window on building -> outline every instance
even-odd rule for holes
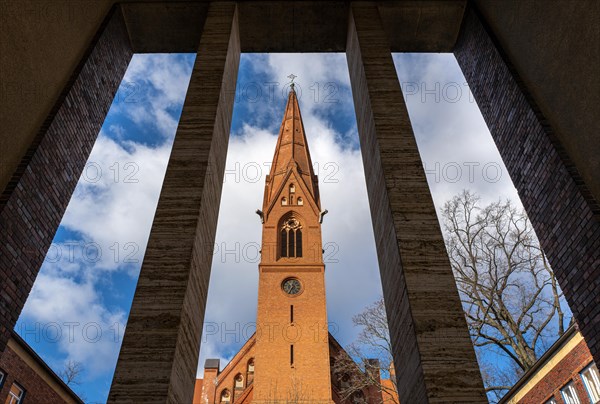
[[[297,229],[295,233],[296,233],[296,257],[302,257],[302,233],[301,229]]]
[[[300,197],[298,197],[297,202],[298,205],[303,205],[303,199]]]
[[[229,391],[229,390],[226,389],[221,392],[221,396],[220,402],[223,403],[229,403],[231,400],[231,395]]]
[[[2,386],[4,381],[5,375],[4,371],[0,369],[0,389]]]
[[[235,382],[235,386],[234,384],[235,389],[243,389],[244,387],[244,380],[242,374],[237,374],[234,380]]]
[[[561,393],[566,404],[581,404],[581,403],[578,396],[576,392],[576,389],[574,384],[571,380],[571,382],[561,389]]]
[[[290,345],[290,365],[293,366],[294,364],[294,345]]]
[[[288,231],[288,256],[291,257],[295,257],[295,251],[296,247],[295,240],[296,231],[292,229]]]
[[[17,383],[13,383],[10,389],[9,393],[5,402],[5,404],[21,404],[25,393],[24,389],[20,387]]]
[[[253,383],[254,371],[254,360],[253,358],[249,360],[247,366],[247,376],[246,374],[247,385],[249,386]]]
[[[366,403],[364,393],[361,391],[357,391],[353,394],[352,398],[352,402],[355,403]]]
[[[600,374],[597,367],[595,363],[592,363],[581,372],[581,376],[584,382],[587,391],[593,404],[600,403]]]
[[[284,228],[284,229],[281,230],[281,252],[280,252],[282,257],[286,257],[288,256],[288,252],[287,245],[288,244],[287,240],[288,230]]]
[[[281,205],[285,205],[284,206],[288,204],[286,196],[285,198],[284,196],[281,200]]]
[[[302,232],[300,223],[296,219],[292,218],[284,221],[280,234],[280,251],[281,257],[302,257],[303,253],[302,244]]]
[[[553,396],[552,398],[551,398],[544,403],[545,404],[557,404],[557,402],[554,398]]]
[[[295,185],[293,184],[292,183],[289,187],[290,194],[291,193],[295,193]]]

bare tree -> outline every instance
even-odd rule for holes
[[[361,329],[356,341],[336,355],[332,370],[338,384],[340,396],[344,400],[355,400],[358,394],[370,389],[382,393],[383,402],[398,403],[397,389],[395,375],[390,370],[393,361],[391,344],[384,302],[383,298],[368,306],[360,313],[353,317],[353,324]],[[381,378],[381,370],[390,375],[389,381]]]
[[[62,378],[66,385],[70,386],[73,385],[80,385],[80,378],[83,371],[83,367],[81,363],[76,361],[69,360],[65,365],[63,370],[59,372],[59,376]]]
[[[495,346],[515,364],[516,373],[511,377],[497,373],[497,367],[482,365],[488,391],[509,389],[516,376],[532,367],[544,347],[564,333],[565,327],[565,314],[561,306],[562,296],[554,275],[541,248],[525,212],[514,207],[510,201],[493,203],[480,208],[480,198],[474,193],[463,191],[445,204],[442,213],[446,239],[446,245],[474,344],[479,350]],[[481,350],[477,353],[482,362],[487,350]],[[501,384],[489,385],[494,378]]]

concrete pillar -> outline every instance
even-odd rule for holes
[[[596,362],[600,364],[600,209],[592,194],[588,190],[577,169],[554,134],[553,130],[515,70],[499,47],[498,43],[475,11],[471,8],[467,13],[454,53],[460,65],[529,217],[584,337]]]
[[[75,70],[8,184],[0,197],[0,353],[4,350],[10,334],[20,314],[87,160],[132,55],[132,50],[120,7],[114,6],[100,27],[83,58]],[[12,133],[14,137],[27,136],[23,133]]]
[[[431,196],[388,43],[376,5],[370,2],[351,3],[347,45],[347,56],[370,205],[391,339],[400,400],[404,403],[444,403],[487,402],[480,373]]]
[[[237,9],[234,2],[211,2],[198,48],[198,52],[161,193],[117,365],[108,402],[124,402],[147,403],[153,402],[188,403],[192,401],[217,221],[240,55]]]

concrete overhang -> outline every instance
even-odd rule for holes
[[[240,1],[239,6],[239,27],[242,52],[345,52],[350,1]],[[389,39],[392,52],[451,52],[456,41],[466,5],[466,0],[398,0],[387,2],[377,2],[384,27]],[[196,52],[209,4],[205,1],[172,2],[150,1],[146,2],[125,2],[121,4],[134,52],[139,53],[191,53]]]

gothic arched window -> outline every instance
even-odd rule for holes
[[[244,388],[243,377],[241,373],[239,373],[235,376],[234,380],[235,382],[235,386],[234,386],[236,390]]]
[[[285,198],[284,196],[281,200],[281,205],[286,205],[288,204],[286,196]]]
[[[294,218],[291,218],[284,221],[281,230],[281,239],[280,237],[281,248],[280,252],[282,257],[302,257],[302,235],[301,226],[298,220]]]
[[[248,361],[247,368],[247,375],[246,377],[248,386],[252,384],[253,383],[254,371],[254,358],[252,358]]]
[[[231,395],[228,389],[224,389],[221,393],[220,400],[221,403],[230,403],[231,401]]]
[[[303,205],[303,199],[300,197],[298,197],[297,200],[297,205]]]
[[[295,193],[295,186],[294,184],[290,184],[289,189],[290,193]]]

